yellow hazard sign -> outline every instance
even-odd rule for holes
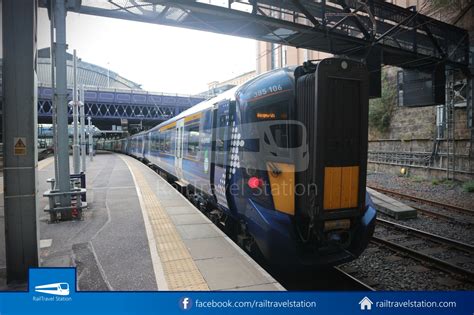
[[[24,137],[15,137],[14,140],[14,155],[19,156],[27,155],[26,154],[27,150],[26,149],[26,138]]]

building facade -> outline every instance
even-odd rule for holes
[[[212,97],[224,92],[234,87],[242,84],[256,76],[256,72],[257,71],[253,70],[223,81],[213,81],[208,84],[208,91],[200,94],[200,95],[204,95],[207,97]]]
[[[304,61],[313,60],[320,60],[331,56],[331,54],[305,49],[301,49],[289,46],[265,42],[257,42],[257,73],[260,74],[275,69],[288,66],[297,65],[301,65]]]

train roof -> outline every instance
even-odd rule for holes
[[[289,73],[293,73],[295,68],[294,66],[290,66],[269,71],[253,78],[246,82],[240,85],[230,89],[212,98],[199,103],[188,109],[182,112],[176,116],[170,119],[165,121],[150,129],[139,133],[132,136],[132,137],[142,135],[147,133],[151,131],[155,131],[167,125],[185,117],[211,108],[215,104],[227,99],[230,100],[235,100],[235,97],[239,90],[246,88],[250,86],[255,82],[281,72]]]
[[[213,105],[219,102],[227,99],[231,100],[235,100],[235,94],[237,90],[240,86],[235,87],[230,89],[212,98],[199,103],[188,109],[182,112],[176,116],[150,129],[149,131],[156,130],[173,122],[190,115],[212,108]]]

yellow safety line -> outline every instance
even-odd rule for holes
[[[51,157],[49,158],[48,158],[38,162],[38,170],[41,170],[50,165],[54,160],[55,159]]]
[[[148,216],[153,232],[158,254],[160,258],[169,290],[184,291],[208,291],[209,287],[201,274],[168,214],[161,204],[142,173],[133,163],[127,163],[122,155],[121,157],[129,167],[134,176],[136,183],[139,187],[145,210]]]

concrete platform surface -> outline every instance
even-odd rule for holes
[[[152,231],[163,274],[169,290],[283,290],[282,286],[278,283],[208,219],[185,198],[163,179],[143,164],[128,156],[120,155],[132,172],[136,186],[140,191],[142,207],[148,215],[149,221],[149,227]]]
[[[142,163],[128,156],[115,154],[97,154],[92,162],[88,161],[86,177],[89,208],[84,213],[83,220],[57,223],[49,223],[49,215],[43,211],[48,200],[41,195],[50,187],[46,180],[53,175],[52,158],[42,161],[38,168],[40,203],[38,210],[40,233],[40,258],[42,266],[77,266],[78,290],[118,290],[122,291],[189,290],[285,290],[275,280],[168,183]],[[4,240],[0,239],[0,277],[4,264]]]
[[[398,220],[402,220],[409,219],[417,217],[417,210],[399,201],[385,195],[371,188],[367,188],[367,191],[370,195],[376,207],[376,210],[387,215],[392,217]]]

